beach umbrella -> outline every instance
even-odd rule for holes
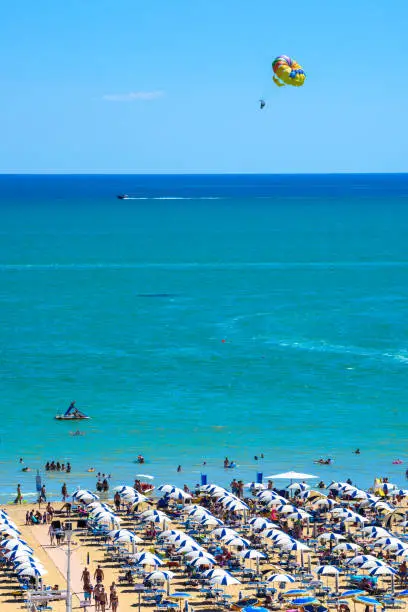
[[[369,571],[369,575],[378,577],[379,576],[391,576],[391,592],[394,593],[394,584],[395,576],[397,573],[397,571],[390,567],[386,565],[382,565],[384,566],[377,567]]]
[[[318,536],[317,540],[334,541],[344,540],[346,538],[342,535],[334,532],[327,532]]]
[[[18,571],[29,568],[36,568],[40,570],[44,570],[45,569],[43,565],[41,563],[26,559],[27,560],[23,560],[20,562],[15,564],[15,568],[17,572]]]
[[[123,529],[124,530],[118,530],[113,537],[113,542],[138,544],[143,543],[143,540],[138,536],[127,530]]]
[[[265,530],[261,533],[262,537],[275,540],[276,539],[282,536],[288,539],[291,539],[289,535],[284,532],[278,529],[272,528],[273,529],[269,529]]]
[[[226,539],[224,541],[225,545],[233,547],[239,547],[246,548],[250,543],[249,541],[244,539],[245,538],[237,537],[232,537],[234,538]]]
[[[145,576],[145,579],[150,581],[159,582],[171,581],[174,577],[174,573],[168,570],[155,570]]]
[[[303,605],[318,603],[318,601],[315,597],[309,596],[310,597],[305,596],[307,597],[301,597],[293,599],[291,602],[292,605],[301,606],[305,606]]]
[[[244,503],[238,500],[230,500],[223,504],[224,505],[226,509],[231,510],[235,512],[244,512],[249,510],[249,507]]]
[[[18,571],[17,574],[18,576],[31,577],[35,578],[36,577],[40,577],[48,573],[45,569],[43,569],[40,567],[29,567]]]
[[[137,565],[150,565],[159,566],[163,565],[163,561],[156,555],[153,554],[149,552],[140,552],[135,555],[135,561]]]
[[[95,494],[88,490],[83,489],[79,489],[72,494],[72,499],[75,501],[80,501],[85,503],[89,503],[91,502],[99,499],[99,496]]]
[[[267,519],[260,517],[253,517],[253,518],[249,520],[249,525],[255,530],[263,530],[267,528],[277,527]]]
[[[239,535],[237,531],[233,529],[225,527],[221,527],[212,531],[210,534],[222,539],[227,536],[228,537],[235,537],[235,536],[239,537]]]
[[[339,582],[339,576],[340,570],[336,567],[332,565],[321,565],[316,568],[315,573],[318,575],[335,576],[336,580],[336,592],[338,592]]]
[[[310,489],[310,485],[303,483],[301,483],[295,482],[285,487],[291,491],[305,491],[309,489]]]
[[[371,570],[378,567],[382,566],[387,564],[385,562],[379,559],[371,559],[360,565],[360,569],[365,570]]]
[[[251,549],[240,551],[239,554],[243,559],[247,560],[251,560],[255,559],[256,561],[256,570],[258,574],[259,572],[259,565],[260,559],[266,559],[267,557],[265,554],[257,550]]]
[[[219,575],[214,576],[210,580],[211,584],[218,584],[224,586],[229,586],[234,585],[241,584],[239,580],[238,580],[234,577],[226,572],[223,576]]]
[[[343,598],[350,598],[355,597],[360,595],[364,595],[366,592],[366,591],[359,589],[352,589],[341,592],[341,596]]]
[[[204,566],[208,568],[208,566],[213,565],[216,563],[214,562],[207,557],[205,556],[201,556],[203,557],[197,557],[189,561],[189,564],[193,567],[200,567]]]
[[[183,530],[175,529],[171,529],[169,530],[163,531],[156,537],[160,540],[161,539],[168,539],[170,536],[179,534],[181,535],[185,535],[185,532],[181,531]]]
[[[299,480],[303,480],[315,478],[319,478],[317,476],[305,473],[301,473],[293,471],[272,475],[265,477],[268,479],[278,479]]]
[[[212,516],[206,516],[208,517],[203,517],[198,523],[204,526],[210,526],[221,525],[223,524],[221,520],[216,518]]]
[[[384,550],[388,552],[393,552],[398,553],[396,552],[401,552],[408,549],[408,544],[400,542],[395,542],[385,546]]]
[[[199,517],[206,516],[212,516],[211,512],[205,508],[199,505],[191,505],[187,510],[188,515],[191,516],[201,516]]]
[[[165,520],[170,520],[168,516],[163,511],[155,509],[149,509],[147,510],[146,510],[140,514],[140,518],[144,520],[145,519],[150,519],[151,517],[155,517],[159,516]]]
[[[360,566],[364,564],[366,562],[372,560],[377,561],[377,558],[374,556],[369,554],[367,555],[358,555],[349,560],[347,564],[352,565]]]
[[[182,548],[178,549],[178,553],[183,554],[197,551],[201,551],[205,552],[205,551],[200,545],[191,543],[185,544]]]
[[[342,542],[333,547],[332,552],[336,552],[355,551],[361,550],[361,546],[355,543],[349,542]]]
[[[358,602],[368,605],[374,606],[378,606],[382,607],[382,605],[376,598],[368,596],[365,596],[361,595],[363,596],[358,596],[354,599]]]
[[[192,498],[191,494],[187,493],[181,489],[176,487],[173,491],[167,494],[167,496],[173,499],[184,501],[188,500]]]
[[[119,526],[121,521],[121,519],[113,514],[107,513],[107,512],[97,516],[94,520],[99,524],[106,525],[110,525],[114,526],[115,525]]]
[[[1,547],[6,549],[9,550],[13,550],[19,547],[23,546],[30,550],[33,550],[23,539],[19,538],[9,538],[2,540],[0,543]]]
[[[268,577],[267,580],[269,582],[290,583],[291,583],[295,582],[295,578],[288,574],[276,573]]]
[[[253,483],[248,483],[244,484],[244,487],[253,490],[264,490],[266,489],[266,485],[259,483],[251,482]]]
[[[244,559],[263,559],[267,558],[265,554],[257,550],[252,549],[248,549],[240,552],[239,555]]]
[[[389,532],[385,529],[381,527],[378,527],[370,525],[371,526],[364,527],[362,530],[363,533],[367,534],[371,537],[375,538],[380,537],[388,537],[390,536]]]
[[[311,507],[316,508],[314,507],[321,508],[333,509],[336,505],[336,503],[334,500],[326,498],[322,498],[315,500],[311,500],[310,505],[311,503]]]
[[[187,560],[191,561],[197,558],[203,558],[208,559],[211,563],[215,565],[216,561],[215,557],[205,550],[196,550],[198,551],[194,551],[188,552],[185,555],[185,556]]]
[[[173,492],[173,491],[178,488],[174,485],[170,484],[163,484],[165,485],[160,485],[156,490],[164,494],[168,494]]]
[[[281,514],[289,514],[293,512],[296,512],[297,510],[296,506],[295,506],[291,504],[283,504],[282,506],[278,506],[277,509]]]
[[[305,594],[307,595],[309,590],[296,588],[295,589],[291,589],[281,594],[285,597],[291,598],[300,596]]]
[[[308,519],[312,517],[312,515],[308,513],[303,510],[300,509],[288,515],[287,516],[288,519],[295,520],[304,520]]]
[[[282,541],[277,545],[281,548],[288,551],[310,551],[310,548],[305,544],[296,540],[292,542]]]

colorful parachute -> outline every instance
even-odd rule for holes
[[[291,85],[298,87],[304,84],[306,76],[301,66],[293,59],[285,55],[280,55],[272,62],[272,69],[276,76],[273,76],[273,80],[277,86]]]

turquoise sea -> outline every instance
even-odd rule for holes
[[[251,481],[259,469],[265,476],[288,469],[310,472],[326,481],[348,477],[361,486],[371,486],[374,475],[384,475],[403,486],[408,462],[407,444],[408,366],[408,175],[238,176],[0,176],[0,387],[1,391],[0,490],[5,500],[20,481],[25,492],[35,491],[35,470],[49,460],[72,461],[71,485],[92,486],[96,476],[85,471],[90,467],[112,474],[112,483],[130,483],[139,471],[156,476],[157,481],[194,485],[202,472],[224,485],[234,476]],[[56,422],[53,415],[64,410],[72,399],[93,418],[78,426],[86,435],[73,437],[74,424]],[[45,475],[48,490],[59,492],[62,474]],[[225,455],[239,463],[236,470],[222,470]],[[333,457],[333,466],[315,466],[314,458]],[[141,468],[133,462],[140,452],[147,458]],[[131,193],[135,199],[119,201],[116,194]],[[33,472],[21,473],[20,456]],[[253,459],[264,452],[263,462]],[[403,465],[391,464],[399,457]]]

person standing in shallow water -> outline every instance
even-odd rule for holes
[[[21,490],[21,486],[19,483],[17,486],[17,495],[14,503],[17,504],[17,503],[21,504],[23,499],[22,493]]]

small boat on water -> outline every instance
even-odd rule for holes
[[[90,417],[76,408],[74,400],[70,405],[64,414],[59,414],[55,416],[55,419],[58,420],[73,421],[90,419]]]
[[[122,200],[127,199],[129,199],[129,195],[125,194],[119,194],[121,195],[117,195],[117,198]]]

